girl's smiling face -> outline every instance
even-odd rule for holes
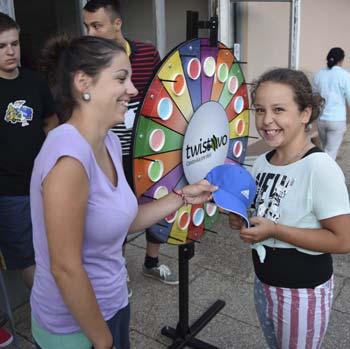
[[[299,111],[299,107],[294,98],[294,92],[290,85],[269,81],[260,84],[256,92],[254,107],[255,111],[255,123],[258,132],[268,145],[274,148],[287,148],[292,144],[292,148],[295,142],[299,142],[303,140],[305,136],[305,128],[311,116],[311,107],[307,107],[303,111]]]

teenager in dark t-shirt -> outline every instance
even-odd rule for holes
[[[15,21],[5,14],[0,13],[0,146],[0,231],[1,269],[20,270],[26,284],[30,289],[33,283],[34,265],[34,253],[32,241],[32,231],[29,200],[29,190],[30,178],[34,160],[42,145],[46,132],[57,124],[57,118],[54,112],[52,98],[48,87],[44,80],[36,73],[18,67],[20,59],[19,28]],[[6,337],[0,329],[0,345],[6,345],[8,341],[12,341],[12,336]]]
[[[0,195],[18,196],[25,195],[29,195],[29,183],[34,160],[41,147],[45,137],[43,126],[45,119],[53,114],[53,106],[50,92],[44,80],[34,72],[20,68],[17,77],[13,79],[7,79],[0,76],[0,109],[1,113],[0,126]]]

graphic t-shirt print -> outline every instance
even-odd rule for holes
[[[257,193],[255,203],[255,215],[260,217],[264,217],[277,223],[280,217],[280,208],[281,204],[286,197],[290,187],[294,186],[295,180],[292,178],[287,177],[289,176],[273,173],[259,173],[256,178],[257,184]]]
[[[22,127],[30,125],[29,124],[29,120],[30,122],[33,118],[33,109],[30,107],[25,105],[26,101],[24,100],[19,100],[15,101],[8,104],[4,120],[9,123],[14,124],[20,123]]]

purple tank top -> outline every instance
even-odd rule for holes
[[[117,311],[126,306],[128,302],[125,261],[122,255],[122,245],[131,224],[136,216],[138,207],[136,198],[127,183],[122,166],[121,146],[117,137],[111,131],[106,135],[105,143],[118,175],[118,184],[115,188],[97,163],[92,148],[76,128],[68,124],[64,124],[51,131],[35,161],[31,180],[30,193],[31,211],[33,230],[33,238],[36,260],[36,268],[34,284],[31,294],[31,301],[32,315],[42,328],[56,334],[76,332],[80,329],[63,300],[50,270],[50,264],[44,219],[42,189],[42,183],[59,158],[63,156],[69,156],[78,160],[84,168],[89,181],[89,195],[85,221],[82,255],[84,267],[94,290],[98,304],[105,319],[110,319]]]

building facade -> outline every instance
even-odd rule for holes
[[[245,66],[246,80],[251,80],[270,67],[288,66],[291,20],[290,11],[292,0],[167,0],[123,0],[124,34],[128,37],[151,42],[157,45],[162,57],[174,47],[186,39],[186,11],[197,11],[200,20],[208,20],[216,10],[219,17],[219,36],[222,42],[231,47],[236,43],[240,53],[240,59],[249,63]],[[300,2],[300,31],[298,61],[298,67],[311,74],[325,65],[325,57],[329,49],[334,46],[340,46],[350,55],[350,43],[348,39],[347,22],[350,11],[350,2],[346,0],[294,0]],[[17,0],[0,0],[0,9],[16,18],[22,29],[22,49],[26,55],[35,57],[42,44],[49,35],[64,31],[79,34],[83,33],[81,10],[87,0],[37,0],[32,2]],[[208,36],[207,30],[200,30],[200,36]],[[350,67],[350,61],[346,59],[345,68]]]
[[[126,37],[154,43],[163,57],[174,47],[186,40],[186,11],[197,11],[199,20],[207,20],[216,12],[219,19],[219,39],[229,47],[235,47],[235,52],[241,61],[248,62],[242,67],[245,74],[246,81],[251,82],[266,70],[275,67],[286,67],[291,65],[305,71],[310,78],[326,63],[325,58],[330,47],[341,46],[347,54],[344,64],[345,69],[350,69],[350,42],[348,38],[347,21],[350,14],[350,0],[200,0],[121,0],[124,20],[123,31]],[[82,20],[82,9],[87,0],[38,0],[34,1],[12,0],[0,0],[0,9],[15,17],[21,27],[22,63],[34,67],[39,51],[47,37],[58,32],[69,32],[80,36],[84,31]],[[208,30],[199,30],[199,36],[208,37]],[[293,6],[298,3],[299,13],[292,15]],[[294,47],[291,46],[291,33],[294,33]],[[253,125],[251,125],[251,134],[256,135]]]

